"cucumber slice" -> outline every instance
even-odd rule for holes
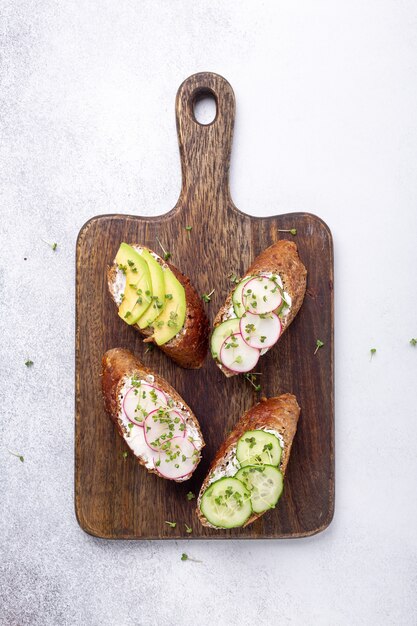
[[[252,513],[252,508],[250,500],[250,493],[240,481],[235,478],[228,477],[224,477],[211,484],[204,493],[201,499],[200,506],[201,511],[205,518],[214,526],[220,528],[231,528],[243,526],[250,517]]]
[[[243,289],[247,282],[249,282],[255,276],[250,276],[243,279],[236,287],[232,295],[233,306],[235,313],[238,317],[241,317],[245,310],[242,300],[242,293]]]
[[[212,334],[210,343],[212,356],[215,358],[219,359],[220,350],[226,338],[235,333],[239,332],[239,319],[235,318],[232,318],[218,325],[214,330]]]
[[[260,465],[256,466],[249,466],[241,468],[234,477],[242,482],[251,494],[251,498],[252,508],[255,513],[262,513],[267,510],[275,507],[283,491],[283,476],[278,468],[270,465]]]
[[[236,457],[242,467],[253,465],[266,465],[278,466],[280,462],[282,451],[279,439],[274,435],[261,430],[247,431],[238,441],[236,451]]]

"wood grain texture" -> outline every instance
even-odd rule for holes
[[[95,217],[82,227],[77,242],[76,315],[76,426],[75,449],[75,504],[77,519],[84,530],[98,537],[135,539],[190,538],[287,538],[311,535],[326,528],[334,515],[334,383],[333,360],[333,254],[331,233],[322,220],[312,214],[296,213],[264,218],[251,217],[239,211],[230,198],[228,178],[235,109],[234,93],[228,82],[216,74],[202,73],[188,78],[179,88],[176,101],[177,130],[180,148],[183,181],[180,197],[174,209],[163,216],[152,218],[117,214]],[[262,394],[268,397],[288,392],[295,394],[301,407],[301,414],[286,476],[285,491],[277,509],[265,515],[247,528],[221,531],[202,527],[194,514],[195,501],[188,502],[186,495],[190,490],[197,494],[217,449],[244,412],[258,400],[258,395],[243,377],[225,378],[209,355],[200,370],[183,370],[157,349],[147,353],[140,334],[119,319],[107,290],[106,267],[113,259],[121,241],[138,242],[157,250],[156,237],[172,251],[172,262],[189,276],[200,294],[216,289],[207,310],[211,322],[230,289],[229,275],[232,271],[242,275],[260,251],[282,237],[296,242],[300,256],[308,271],[307,293],[300,312],[277,346],[260,359],[258,369],[262,374]],[[109,349],[118,346],[128,348],[172,385],[191,407],[199,420],[206,443],[202,460],[191,480],[178,485],[150,475],[131,457],[123,458],[124,444],[104,409],[101,393],[100,371],[102,354]],[[211,93],[217,101],[217,116],[211,124],[204,126],[195,121],[193,110],[195,99]],[[278,231],[297,228],[296,238]],[[314,356],[317,337],[325,343]],[[169,528],[164,520],[176,520],[176,529]],[[185,532],[185,523],[193,528],[192,536]],[[184,228],[192,225],[191,237]]]

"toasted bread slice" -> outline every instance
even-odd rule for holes
[[[190,478],[201,457],[201,450],[205,444],[198,421],[191,409],[169,383],[163,378],[145,366],[129,351],[121,348],[114,348],[105,353],[102,360],[102,390],[105,407],[112,420],[115,424],[119,433],[132,450],[139,463],[147,468],[149,472],[161,475],[161,467],[156,466],[157,455],[145,447],[145,454],[138,452],[137,446],[130,442],[142,432],[145,427],[132,424],[123,409],[123,400],[130,386],[132,377],[161,391],[172,401],[172,408],[182,416],[185,426],[184,437],[193,441],[193,445],[197,452],[193,470],[187,475],[171,479],[177,482],[181,482]]]
[[[286,240],[279,240],[258,255],[241,280],[251,276],[270,274],[277,274],[281,278],[283,289],[291,298],[291,305],[287,314],[281,317],[281,336],[295,318],[302,304],[306,289],[307,270],[299,258],[296,243]],[[232,298],[234,289],[227,296],[226,300],[214,319],[214,328],[230,317],[230,312],[233,308]],[[237,373],[232,371],[216,360],[217,365],[228,378]]]
[[[209,323],[201,299],[187,277],[174,266],[164,260],[150,249],[146,248],[151,253],[161,266],[169,268],[184,288],[186,300],[186,315],[184,325],[175,337],[165,344],[158,347],[177,364],[184,368],[191,369],[197,369],[201,367],[207,353],[208,346]],[[118,298],[120,292],[118,268],[114,262],[108,269],[108,287],[111,296],[117,307],[119,305]],[[133,327],[146,337],[145,341],[154,343],[153,338],[153,327],[142,329],[135,323]],[[135,249],[146,247],[139,244],[129,244]]]
[[[204,516],[199,508],[202,496],[213,480],[214,475],[219,476],[224,469],[228,476],[233,476],[227,468],[232,463],[237,443],[244,433],[250,430],[261,430],[274,431],[278,434],[283,448],[279,468],[283,475],[285,475],[290,455],[293,440],[296,432],[300,409],[295,396],[291,394],[284,394],[278,397],[263,399],[246,412],[241,418],[234,429],[220,447],[211,465],[208,473],[201,487],[197,502],[197,515],[204,526],[213,527]],[[245,526],[256,520],[261,514],[253,514],[246,523]]]

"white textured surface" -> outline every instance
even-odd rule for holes
[[[1,179],[1,281],[0,616],[1,625],[235,625],[290,623],[300,625],[411,625],[416,623],[417,413],[416,409],[417,351],[407,343],[417,332],[416,299],[417,158],[417,6],[413,0],[241,1],[108,0],[75,2],[1,1],[0,175]],[[77,231],[88,218],[98,213],[127,212],[158,215],[176,204],[180,178],[173,110],[176,89],[186,76],[205,68],[225,75],[235,89],[238,108],[232,167],[232,193],[237,206],[253,214],[273,214],[288,210],[308,210],[322,216],[333,230],[336,256],[336,340],[337,502],[335,520],[327,531],[311,539],[279,542],[113,543],[90,538],[77,525],[73,510],[74,255]],[[182,550],[203,562],[180,562]],[[24,464],[8,454],[7,447],[25,455]],[[59,242],[55,254],[40,238]],[[28,356],[36,362],[30,370],[23,365]],[[379,350],[370,363],[368,350],[374,346]]]

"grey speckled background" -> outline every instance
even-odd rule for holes
[[[417,332],[416,300],[417,154],[417,6],[412,0],[259,1],[109,0],[76,2],[1,0],[0,181],[1,230],[0,489],[0,624],[5,625],[202,625],[297,624],[322,625],[416,624],[416,537],[416,395],[417,351],[408,342]],[[232,191],[237,206],[253,214],[272,214],[286,210],[307,210],[320,214],[333,229],[336,250],[337,500],[335,520],[327,532],[306,540],[277,542],[179,543],[108,542],[91,538],[78,527],[73,510],[74,255],[77,230],[92,215],[110,212],[163,213],[176,203],[180,179],[173,111],[175,92],[184,77],[206,68],[227,76],[236,91],[238,110],[232,168]],[[183,549],[202,563],[180,562]],[[24,455],[24,464],[8,453],[8,448]],[[55,253],[40,239],[59,242]],[[23,363],[28,357],[35,362],[30,370]],[[371,362],[369,348],[378,348]]]

